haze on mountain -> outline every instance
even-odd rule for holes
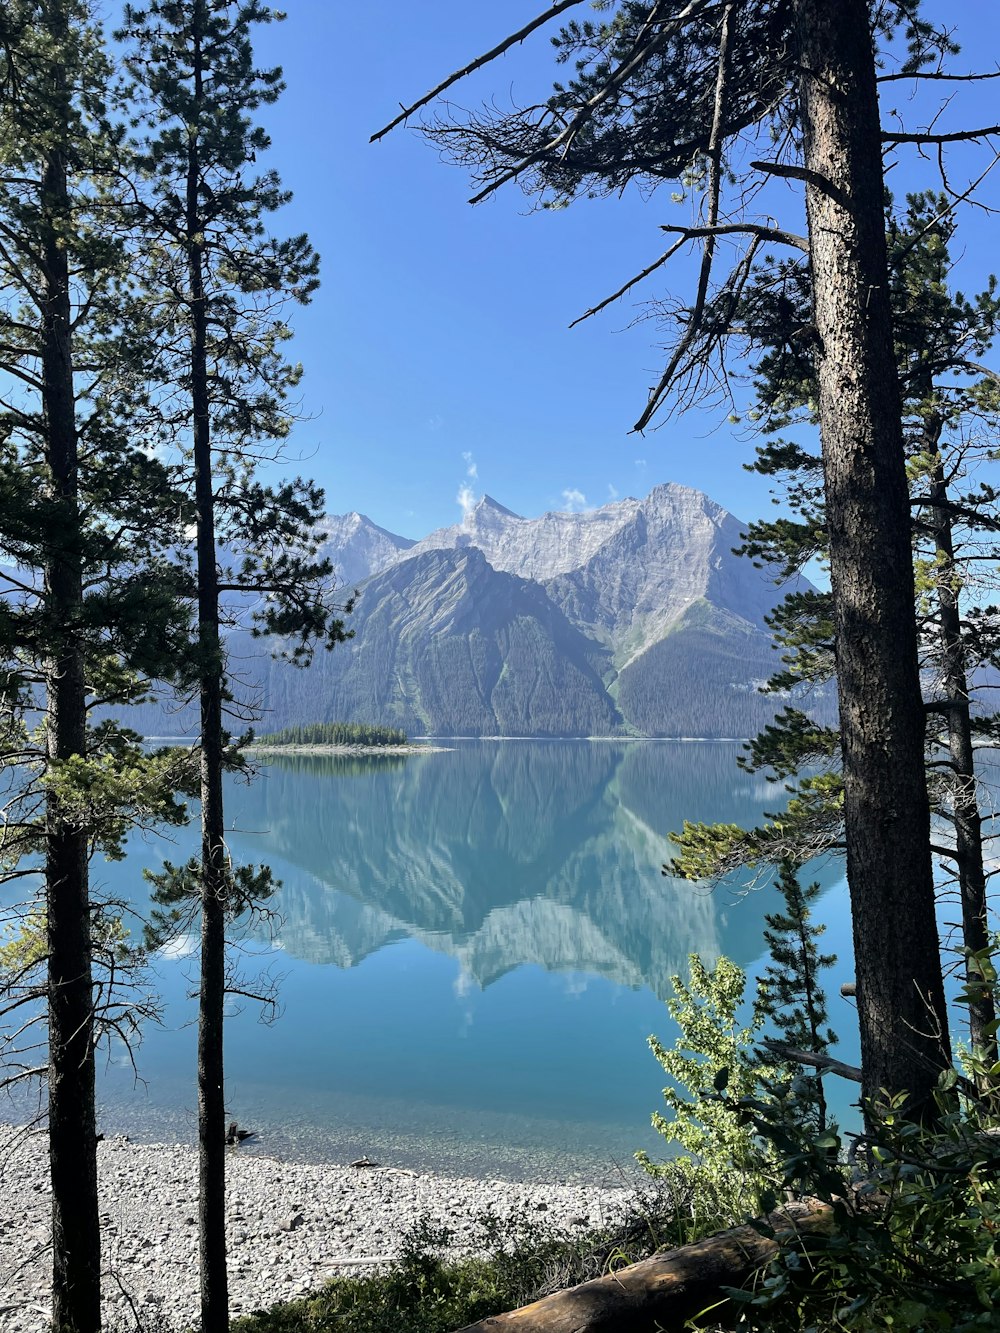
[[[359,592],[350,622],[355,637],[302,672],[265,658],[251,637],[236,630],[228,641],[237,690],[263,705],[262,731],[310,721],[351,720],[402,727],[413,736],[568,736],[607,735],[741,737],[756,734],[789,700],[759,692],[779,663],[765,619],[789,589],[777,583],[775,573],[733,553],[742,540],[742,523],[699,491],[671,483],[655,487],[645,499],[626,498],[585,512],[522,518],[486,495],[457,523],[415,541],[387,531],[359,512],[325,519],[321,552],[332,561],[341,587]],[[828,720],[834,704],[821,694],[797,702]],[[135,724],[153,730],[184,731],[183,713],[170,724],[144,717]]]

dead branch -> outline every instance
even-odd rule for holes
[[[936,145],[955,142],[971,142],[1000,133],[1000,124],[970,130],[942,133],[920,132],[913,133],[899,132],[882,132],[882,143],[891,144],[900,144],[905,143],[925,145]]]
[[[596,305],[574,320],[569,326],[571,328],[602,311],[667,262],[685,243],[688,237],[682,236],[665,253],[639,273],[630,279],[615,292],[602,300]]]
[[[808,254],[809,246],[807,238],[778,227],[749,222],[721,224],[713,226],[688,226],[661,224],[660,229],[669,234],[677,234],[684,240],[695,239],[703,237],[741,234],[750,236],[761,240],[784,244]]]
[[[674,378],[675,373],[700,329],[704,315],[715,249],[721,195],[723,130],[728,64],[728,49],[735,3],[727,3],[724,11],[720,30],[718,63],[712,124],[707,153],[709,167],[707,224],[704,230],[705,242],[694,306],[682,337],[634,429],[641,432],[658,407]]]
[[[399,115],[387,125],[372,135],[369,142],[377,142],[417,111],[423,108],[455,84],[506,53],[511,47],[522,42],[537,29],[570,8],[580,4],[584,0],[559,0],[546,11],[506,38],[496,46],[449,76],[436,87],[408,107],[402,108]]]
[[[877,76],[877,82],[882,83],[898,81],[932,81],[973,82],[1000,78],[1000,69],[989,73],[969,74],[953,74],[940,71],[920,71],[896,72]]]
[[[631,74],[665,44],[671,28],[685,22],[707,6],[711,0],[690,0],[686,8],[669,23],[661,22],[661,13],[665,5],[659,0],[653,6],[628,54],[613,71],[597,93],[581,105],[570,121],[547,143],[529,153],[471,198],[469,202],[476,205],[505,184],[514,181],[530,167],[558,149],[566,152],[581,128],[592,116],[627,80]],[[660,31],[646,41],[647,33],[654,31],[660,23]]]
[[[763,1038],[762,1044],[770,1054],[785,1062],[813,1066],[819,1071],[833,1073],[850,1081],[860,1083],[862,1078],[862,1072],[860,1068],[845,1063],[824,1053],[797,1048],[773,1038]]]

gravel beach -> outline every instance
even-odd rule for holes
[[[476,1216],[491,1207],[501,1218],[525,1213],[567,1230],[592,1227],[622,1210],[631,1194],[628,1190],[448,1177],[389,1168],[288,1163],[236,1149],[229,1150],[227,1174],[232,1312],[236,1315],[300,1295],[333,1275],[364,1272],[397,1256],[401,1234],[422,1215],[453,1230],[458,1245],[470,1245]],[[98,1144],[106,1317],[126,1329],[147,1324],[159,1330],[182,1329],[194,1322],[198,1311],[196,1198],[198,1161],[190,1146],[136,1144],[118,1137]],[[49,1320],[50,1204],[45,1135],[0,1126],[0,1327],[7,1333],[43,1333]]]

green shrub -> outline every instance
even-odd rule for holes
[[[835,1230],[828,1236],[783,1236],[778,1257],[752,1291],[734,1294],[745,1306],[747,1326],[784,1333],[844,1330],[872,1333],[876,1330],[911,1330],[915,1333],[964,1333],[1000,1327],[1000,1137],[982,1120],[977,1104],[958,1098],[953,1071],[942,1078],[937,1098],[937,1117],[929,1124],[919,1124],[900,1113],[906,1100],[901,1095],[877,1110],[863,1145],[866,1162],[862,1172],[852,1172],[844,1162],[838,1134],[812,1134],[791,1116],[779,1097],[744,1100],[740,1109],[781,1158],[781,1184],[787,1191],[826,1200],[834,1210]],[[774,1195],[761,1198],[762,1211],[774,1205]]]
[[[668,1177],[647,1190],[635,1192],[624,1212],[606,1227],[572,1236],[532,1217],[508,1220],[488,1211],[479,1218],[470,1242],[478,1252],[477,1257],[454,1256],[451,1233],[422,1221],[404,1236],[399,1264],[383,1273],[334,1279],[308,1297],[234,1321],[232,1333],[450,1333],[464,1325],[606,1273],[678,1243],[687,1232],[686,1195]]]
[[[754,1047],[765,1017],[759,1004],[745,1026],[739,1017],[746,986],[746,974],[731,960],[721,956],[713,969],[708,968],[697,955],[691,955],[689,981],[673,976],[674,995],[666,1005],[680,1032],[669,1049],[654,1036],[649,1039],[651,1051],[674,1083],[663,1090],[668,1114],[653,1112],[652,1123],[668,1142],[684,1150],[663,1162],[655,1162],[643,1151],[635,1156],[650,1176],[671,1181],[679,1202],[683,1198],[688,1220],[679,1243],[743,1221],[755,1211],[757,1197],[774,1174],[775,1163],[733,1103],[758,1092],[763,1080],[774,1077],[777,1069],[764,1063]],[[728,1099],[715,1095],[724,1088],[728,1089]]]

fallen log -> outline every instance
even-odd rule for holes
[[[731,1305],[721,1288],[745,1286],[777,1253],[779,1244],[750,1225],[744,1225],[670,1251],[662,1252],[607,1275],[545,1297],[519,1309],[486,1318],[464,1328],[457,1333],[591,1333],[681,1333],[690,1319],[712,1309],[712,1318],[724,1322],[724,1306]],[[766,1219],[777,1234],[793,1230],[806,1234],[826,1233],[832,1229],[833,1211],[830,1205],[812,1201],[788,1205]]]

